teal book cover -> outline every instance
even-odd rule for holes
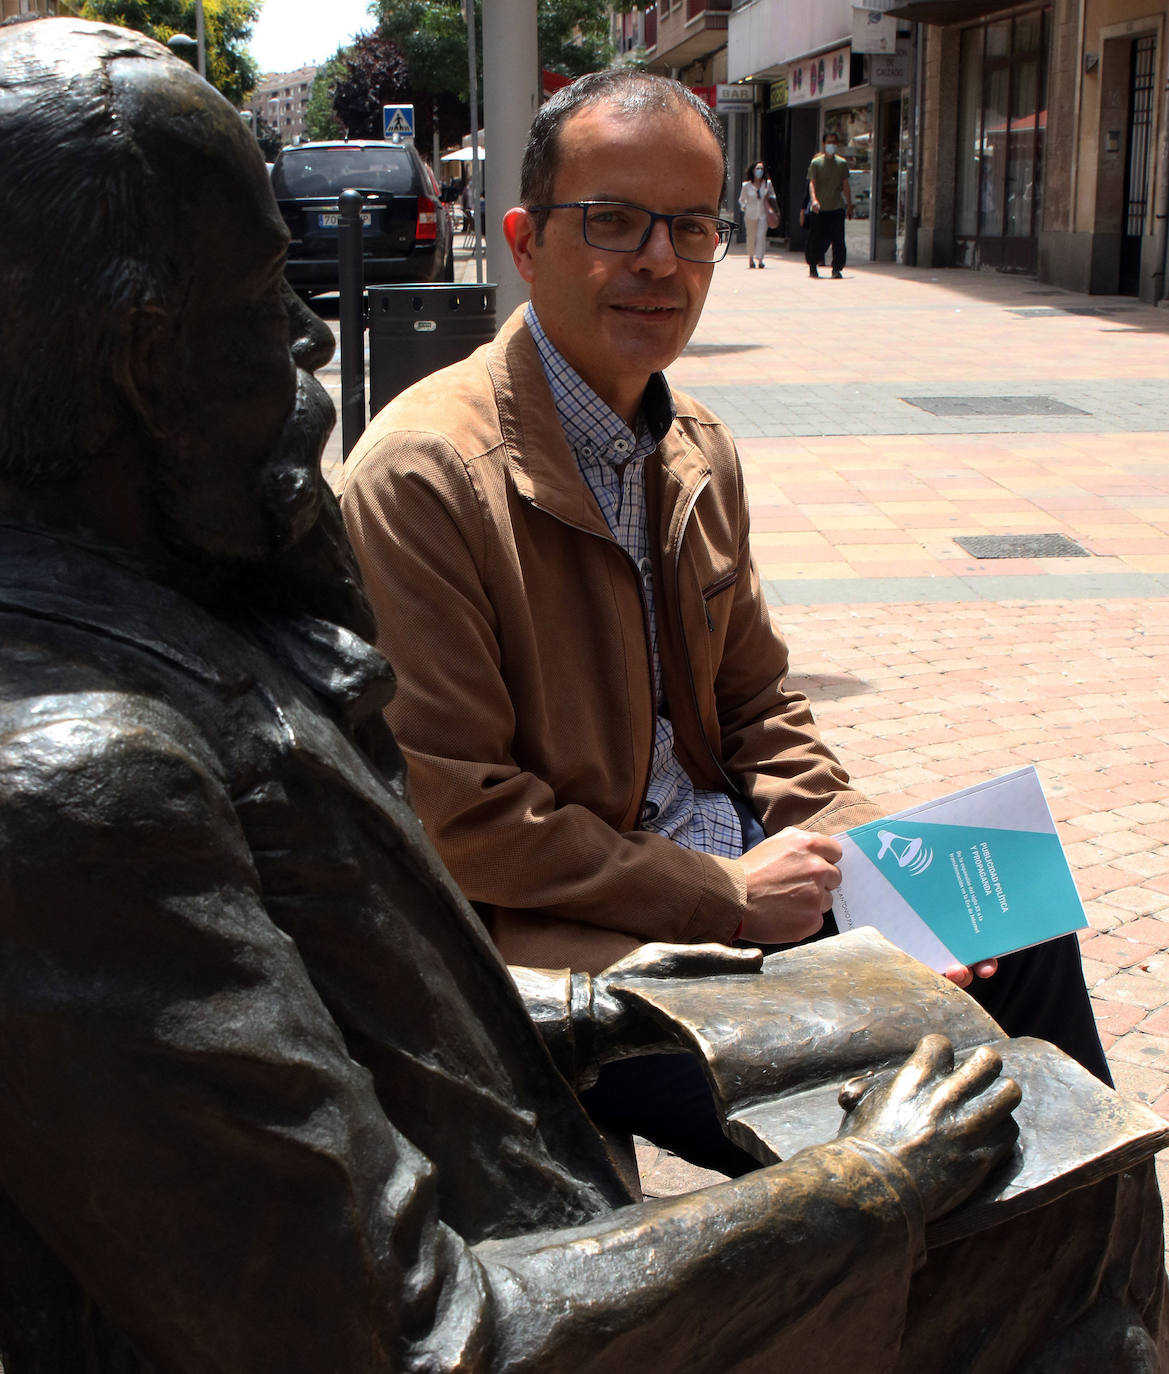
[[[913,956],[941,972],[955,963],[969,965],[1039,943],[1088,925],[1083,908],[1036,770],[1031,766],[838,835],[845,852],[840,864],[843,885],[834,896],[834,912],[841,931],[871,925]]]

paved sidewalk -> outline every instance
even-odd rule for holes
[[[765,272],[749,272],[737,252],[716,271],[706,313],[670,380],[712,406],[737,432],[752,506],[753,544],[778,621],[792,645],[793,682],[809,694],[824,734],[862,786],[890,810],[1034,761],[1042,777],[1092,923],[1082,940],[1086,973],[1118,1083],[1169,1117],[1169,552],[1169,313],[1126,299],[1076,296],[1009,276],[861,265],[840,280],[809,280],[801,257],[772,256]],[[1075,557],[974,559],[956,537],[1062,534],[1079,547]],[[674,1192],[705,1176],[644,1146],[640,1158],[648,1192]],[[339,438],[326,470],[339,471]]]

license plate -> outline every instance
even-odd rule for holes
[[[320,228],[338,228],[340,220],[339,213],[321,213],[318,217]],[[361,216],[361,223],[367,227],[371,225],[372,221],[371,211],[362,211]]]

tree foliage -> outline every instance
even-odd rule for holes
[[[456,94],[466,102],[469,88],[466,25],[458,0],[375,0],[381,31],[398,44],[406,59],[413,79],[420,89]],[[537,18],[540,61],[543,67],[571,77],[604,67],[612,61],[613,51],[609,36],[608,7],[599,0],[537,0]],[[480,21],[482,0],[478,0],[475,13]],[[481,82],[482,44],[478,48]]]
[[[409,103],[409,79],[406,63],[396,43],[379,34],[361,36],[342,56],[344,72],[333,84],[332,100],[335,116],[348,136],[355,138],[381,138],[383,130],[382,107],[386,104]]]
[[[437,114],[440,143],[457,142],[467,126],[466,106],[457,96],[444,92],[437,93],[420,86],[397,44],[380,32],[358,38],[353,44],[340,50],[325,70],[325,80],[320,72],[310,97],[306,131],[314,137],[381,137],[383,128],[382,106],[388,104],[412,104],[414,108],[416,145],[426,150],[431,144]],[[328,94],[328,117],[322,96],[326,90]]]
[[[344,57],[350,49],[342,48],[325,64],[319,67],[314,78],[305,115],[304,128],[306,137],[316,140],[325,140],[343,137],[345,131],[336,115],[333,104],[333,90],[346,73]]]
[[[246,47],[261,6],[260,0],[203,0],[207,80],[238,106],[243,103],[255,87],[260,72]],[[116,24],[139,31],[164,43],[175,34],[182,33],[193,39],[196,35],[195,0],[82,0],[75,7],[81,18]]]

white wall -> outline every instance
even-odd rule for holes
[[[728,31],[728,81],[733,82],[751,77],[815,51],[850,41],[852,30],[852,0],[753,0],[730,13]]]

